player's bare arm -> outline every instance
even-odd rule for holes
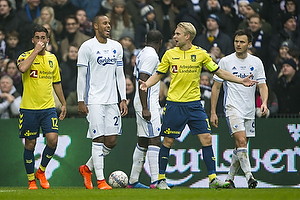
[[[268,111],[267,103],[268,97],[268,88],[266,83],[262,83],[258,85],[259,90],[262,101],[261,109],[262,113],[262,117],[263,116],[267,115]]]
[[[215,73],[217,75],[221,78],[225,80],[226,80],[237,83],[242,84],[247,87],[253,86],[255,84],[259,82],[251,79],[251,77],[254,75],[252,74],[251,74],[245,78],[243,79],[240,78],[234,75],[229,72],[219,68]]]
[[[148,88],[146,91],[144,91],[140,89],[139,90],[139,95],[142,106],[142,115],[145,120],[150,121],[151,119],[151,113],[148,108],[147,95]],[[140,73],[139,77],[140,77],[141,80],[146,81],[148,80],[150,76],[149,75],[144,73]]]
[[[220,89],[222,85],[222,83],[215,81],[214,82],[214,83],[212,87],[211,98],[211,116],[210,121],[213,126],[217,128],[218,126],[218,117],[216,113],[216,108],[217,104],[220,91]]]
[[[139,81],[140,85],[140,89],[146,92],[148,90],[146,89],[156,84],[163,76],[163,74],[160,74],[156,72],[154,75],[149,78],[146,82],[141,80],[141,78]]]
[[[55,83],[57,84],[53,84],[53,87],[56,94],[61,104],[61,112],[59,118],[61,120],[63,120],[65,118],[66,114],[66,103],[63,92],[62,88],[61,83]]]

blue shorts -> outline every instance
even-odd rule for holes
[[[176,138],[180,137],[181,133],[185,127],[187,123],[193,135],[207,133],[211,133],[211,129],[208,118],[202,105],[200,101],[186,102],[175,102],[167,101],[164,108],[163,117],[163,122],[160,134],[162,136],[166,136],[172,138]]]
[[[59,121],[57,117],[56,109],[54,108],[49,108],[51,109],[38,110],[34,110],[20,109],[19,126],[19,138],[35,139],[35,138],[39,137],[40,128],[41,126],[42,131],[44,134],[52,132],[54,132],[58,133]]]

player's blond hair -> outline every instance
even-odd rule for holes
[[[190,41],[191,41],[195,38],[196,34],[196,30],[194,26],[189,22],[180,22],[177,26],[177,28],[181,28],[183,29],[185,34],[189,34],[190,36]]]

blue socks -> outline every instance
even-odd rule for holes
[[[203,159],[206,165],[208,173],[208,175],[215,174],[216,172],[215,159],[212,147],[212,145],[208,146],[202,147]]]

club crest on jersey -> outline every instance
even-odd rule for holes
[[[172,65],[172,71],[173,73],[177,73],[178,71],[177,65]]]
[[[30,77],[35,78],[39,77],[38,76],[38,70],[31,70],[30,73]]]
[[[192,62],[196,62],[196,55],[191,55],[191,60]]]
[[[49,65],[52,69],[53,67],[53,63],[50,59],[49,61]]]

